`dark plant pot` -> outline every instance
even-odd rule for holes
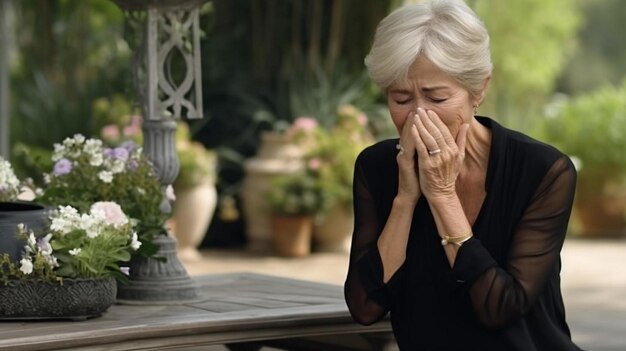
[[[47,226],[47,216],[48,208],[40,204],[29,202],[24,202],[18,201],[16,202],[0,202],[0,254],[4,253],[8,253],[13,261],[18,261],[25,245],[25,241],[17,237],[17,224],[24,223],[26,227],[34,231],[36,236],[41,235]]]
[[[50,319],[60,319],[83,320],[99,316],[107,310],[115,301],[117,287],[115,279],[110,277],[97,279],[63,279],[63,285],[57,282],[34,280],[12,280],[6,285],[0,282],[0,320],[27,320]]]

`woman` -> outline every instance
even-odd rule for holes
[[[381,320],[389,310],[396,340],[402,350],[580,350],[572,342],[566,322],[559,281],[560,254],[571,210],[577,174],[569,158],[554,148],[503,127],[491,119],[474,115],[485,96],[492,70],[488,35],[482,23],[462,1],[444,0],[404,6],[392,13],[380,23],[366,64],[372,78],[386,93],[391,117],[400,135],[399,139],[382,141],[364,150],[356,161],[354,188],[355,227],[345,293],[347,303],[354,319],[365,325]]]

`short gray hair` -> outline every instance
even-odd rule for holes
[[[424,55],[439,68],[456,79],[473,95],[478,95],[484,86],[484,80],[491,74],[492,66],[489,45],[489,36],[483,23],[471,9],[461,0],[433,0],[421,3],[405,5],[395,10],[381,21],[377,28],[371,51],[364,60],[371,78],[381,89],[386,89],[395,82],[406,79],[410,67],[420,55]]]

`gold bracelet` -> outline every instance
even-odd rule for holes
[[[463,243],[467,241],[473,237],[473,233],[470,231],[467,235],[463,236],[446,236],[444,235],[441,241],[441,245],[445,246],[446,245],[450,243],[455,244],[460,247]]]

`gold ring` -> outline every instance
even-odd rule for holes
[[[436,149],[434,150],[430,150],[429,149],[428,154],[432,156],[437,154],[441,152],[441,150],[440,149]]]

